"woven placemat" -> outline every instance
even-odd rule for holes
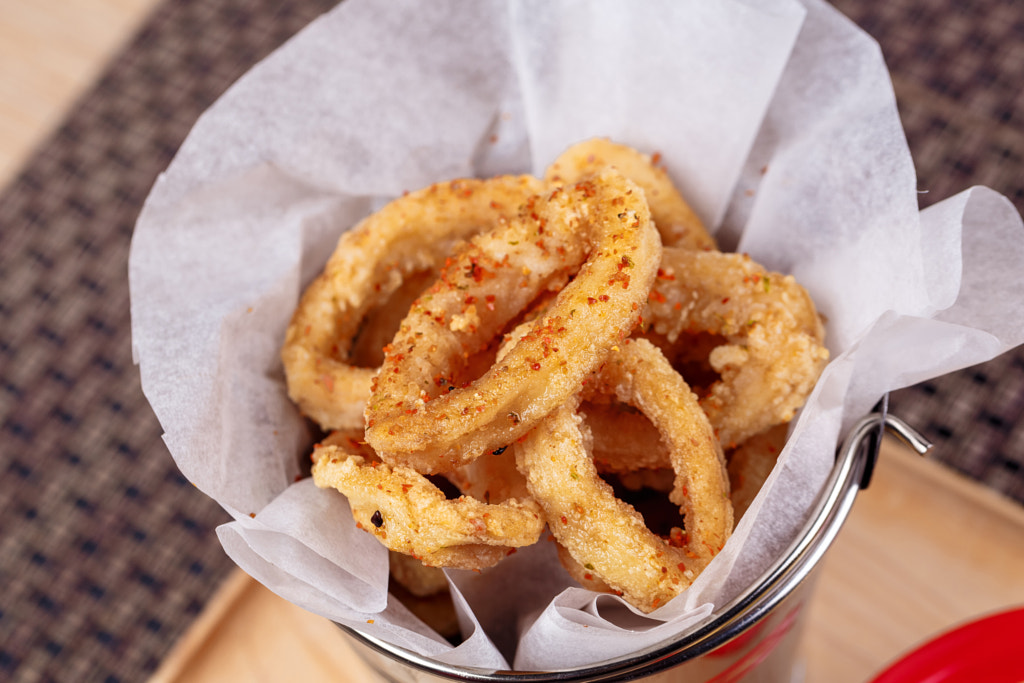
[[[250,66],[336,2],[329,0],[172,0],[161,5],[132,42],[0,198],[0,408],[2,435],[0,454],[0,681],[142,681],[151,673],[233,567],[212,532],[228,516],[181,478],[162,441],[160,428],[141,391],[138,372],[131,359],[127,272],[128,247],[137,215],[155,179],[166,166],[199,115]]]
[[[212,532],[227,516],[181,478],[161,440],[161,430],[145,400],[131,359],[126,264],[133,223],[157,174],[165,168],[199,114],[246,69],[335,2],[331,0],[167,0],[0,198],[0,586],[0,681],[140,681],[152,672],[232,568]],[[879,39],[891,66],[926,205],[977,183],[993,187],[1024,209],[1024,108],[1019,84],[1024,81],[1024,24],[1014,2],[978,1],[965,12],[949,1],[844,2],[838,6]],[[896,393],[891,408],[936,441],[935,457],[1024,502],[1024,437],[1017,426],[1024,394],[1024,359],[1011,353],[995,362]]]
[[[1024,6],[1013,0],[979,0],[971,3],[937,2],[930,0],[876,1],[838,0],[833,4],[878,40],[892,75],[895,92],[917,173],[922,208],[976,185],[985,185],[1008,197],[1024,215],[1024,64]],[[929,456],[1015,500],[1024,502],[1024,349],[1018,349],[989,362],[891,394],[890,410],[922,431],[936,445]]]

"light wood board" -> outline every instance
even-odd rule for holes
[[[159,0],[3,0],[0,4],[0,187],[6,184],[20,168],[34,149],[62,121],[77,98],[93,84],[108,62],[134,33]]]
[[[822,567],[809,613],[800,658],[808,682],[861,683],[909,649],[953,625],[1008,606],[1024,604],[1024,509],[932,462],[920,458],[893,441],[886,441],[871,487],[861,495]],[[286,603],[241,573],[234,575],[190,632],[175,649],[150,683],[292,680],[339,683],[372,681],[374,677],[351,650],[346,637],[331,623]]]

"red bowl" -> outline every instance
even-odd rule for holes
[[[980,618],[942,634],[905,656],[876,677],[871,683],[1019,683],[1024,680],[1024,606]]]

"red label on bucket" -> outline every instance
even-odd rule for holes
[[[751,649],[726,669],[707,681],[707,683],[736,683],[749,673],[772,653],[795,624],[802,605],[798,605],[789,611],[779,623],[761,639],[755,643]],[[734,642],[722,646],[731,650]],[[720,652],[722,647],[714,653]]]

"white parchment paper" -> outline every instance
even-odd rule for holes
[[[1008,200],[984,188],[973,188],[918,213],[916,180],[879,46],[828,6],[814,0],[644,0],[637,2],[542,0],[346,0],[249,72],[204,114],[154,188],[138,221],[129,261],[134,349],[145,392],[165,430],[165,440],[181,471],[236,519],[217,531],[226,553],[270,589],[309,610],[443,662],[487,668],[553,669],[588,664],[634,651],[689,628],[747,585],[790,543],[827,475],[840,437],[883,393],[988,359],[1024,341],[1023,299],[1014,284],[1024,258],[1021,220]],[[778,468],[720,556],[688,592],[646,617],[617,601],[572,586],[546,542],[519,552],[489,572],[449,574],[467,639],[454,648],[387,596],[387,553],[372,537],[356,530],[344,497],[296,479],[312,435],[286,396],[278,350],[302,288],[325,263],[339,234],[390,198],[439,180],[508,172],[540,172],[570,143],[602,135],[661,155],[676,182],[725,247],[746,251],[771,269],[792,272],[809,289],[825,317],[832,360],[795,426]]]

